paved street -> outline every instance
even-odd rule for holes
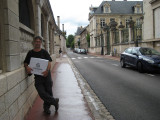
[[[136,69],[130,68],[121,68],[119,64],[119,61],[88,55],[83,55],[74,53],[70,51],[68,54],[71,59],[82,75],[88,82],[91,87],[106,107],[111,113],[112,116],[117,120],[159,120],[160,118],[160,96],[159,92],[160,90],[160,74],[140,73],[135,70]]]

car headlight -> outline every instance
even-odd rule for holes
[[[143,60],[147,61],[149,63],[153,64],[155,62],[152,60],[147,58],[143,58]]]

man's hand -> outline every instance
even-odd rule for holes
[[[32,69],[28,66],[26,66],[26,68],[27,74],[31,74]]]
[[[48,76],[48,72],[50,71],[47,70],[43,72],[42,73],[44,77],[47,77]]]

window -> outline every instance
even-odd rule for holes
[[[43,14],[41,14],[41,36],[44,37],[44,21]]]
[[[160,7],[154,10],[154,24],[155,34],[155,38],[160,38],[160,21],[159,23],[160,17]]]
[[[128,25],[129,19],[126,19],[126,23],[124,24],[126,24],[126,28],[130,27]]]
[[[135,54],[139,55],[137,48],[133,48],[132,50],[132,54]]]
[[[19,21],[23,24],[30,28],[31,28],[30,14],[28,1],[26,0],[19,0]]]
[[[137,13],[142,13],[140,11],[140,7],[137,7]]]
[[[109,13],[109,7],[107,5],[105,8],[105,13]]]
[[[125,50],[126,53],[131,54],[132,52],[132,48],[129,48]]]
[[[115,18],[110,18],[110,22],[113,21],[115,21]]]
[[[138,17],[136,20],[136,25],[140,25],[140,19]]]
[[[104,27],[105,23],[105,18],[101,18],[100,21],[101,28],[102,27]]]

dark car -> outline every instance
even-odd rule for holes
[[[131,48],[127,48],[121,55],[120,60],[121,67],[126,67],[126,65],[131,66],[137,68],[139,72],[142,72],[146,70],[147,71],[160,71],[160,52],[158,52],[154,49],[146,47],[129,47]]]

